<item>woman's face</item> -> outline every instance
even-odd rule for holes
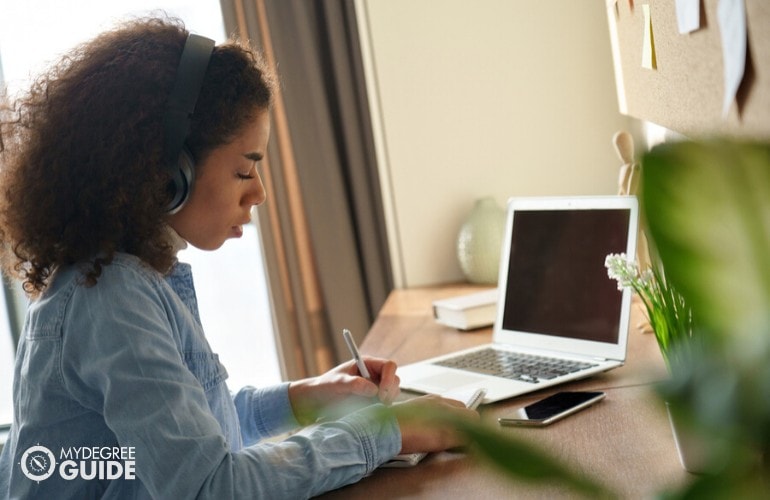
[[[208,250],[218,249],[228,238],[240,238],[243,233],[243,225],[249,223],[251,207],[265,202],[266,194],[256,164],[265,156],[270,130],[269,112],[262,110],[237,133],[233,141],[211,151],[204,161],[196,165],[196,177],[190,197],[184,206],[176,213],[169,217],[169,224],[185,241],[199,249]]]

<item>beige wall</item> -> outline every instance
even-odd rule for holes
[[[357,0],[383,186],[396,285],[402,287],[458,281],[463,279],[455,254],[455,240],[460,224],[476,198],[492,194],[502,206],[508,197],[520,195],[609,194],[616,192],[618,160],[611,143],[613,133],[630,125],[618,112],[604,0]]]

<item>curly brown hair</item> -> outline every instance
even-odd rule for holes
[[[2,267],[7,274],[23,281],[24,290],[34,297],[46,288],[54,271],[61,266],[86,263],[86,284],[95,284],[103,265],[109,264],[117,251],[133,254],[160,272],[166,272],[175,260],[166,230],[167,174],[161,166],[163,155],[164,111],[188,33],[179,19],[149,18],[129,21],[79,46],[34,82],[29,91],[13,103],[6,103],[0,111],[0,228]],[[214,48],[194,112],[186,145],[198,163],[213,149],[228,143],[257,112],[270,108],[275,83],[258,54],[244,44],[230,42]]]

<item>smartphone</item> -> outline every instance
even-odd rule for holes
[[[545,426],[596,403],[605,397],[605,392],[582,392],[560,392],[524,407],[520,408],[513,413],[501,417],[497,420],[502,425]]]

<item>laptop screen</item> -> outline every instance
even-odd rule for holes
[[[628,252],[631,209],[625,208],[575,209],[556,210],[515,209],[510,234],[510,248],[505,289],[502,323],[503,329],[606,343],[618,343],[623,294],[617,288],[616,282],[608,278],[604,264],[607,254]]]

